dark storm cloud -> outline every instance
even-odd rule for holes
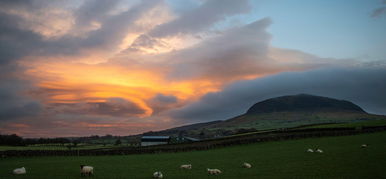
[[[152,98],[147,102],[153,111],[152,116],[159,114],[161,112],[172,109],[178,106],[178,99],[176,96],[170,95],[165,95],[160,93],[158,94]]]
[[[2,66],[0,69],[0,120],[9,120],[21,117],[32,117],[37,115],[41,112],[42,106],[38,102],[28,98],[25,93],[24,89],[32,88],[28,82],[21,80],[17,80],[13,79],[10,71],[16,70],[11,66]]]
[[[157,94],[153,99],[156,101],[158,101],[162,103],[176,103],[178,100],[178,98],[174,96],[170,95],[166,95],[159,93],[161,94]]]
[[[3,106],[0,106],[0,120],[8,120],[23,117],[32,117],[38,115],[42,109],[42,106],[38,103],[34,102],[30,102],[21,106],[10,106],[8,105],[3,108]]]
[[[247,109],[255,103],[270,98],[285,95],[292,95],[301,93],[305,93],[347,100],[351,101],[360,106],[367,112],[379,114],[386,114],[386,68],[361,67],[356,68],[344,68],[324,69],[302,72],[287,72],[254,80],[240,81],[229,85],[220,92],[207,94],[198,101],[175,111],[171,113],[173,117],[185,120],[205,121],[227,119],[245,113]]]
[[[146,111],[134,103],[121,98],[109,98],[106,102],[92,103],[87,103],[87,113],[94,114],[104,115],[113,116],[128,116],[126,117],[133,116],[137,116],[145,113]]]
[[[107,116],[126,117],[130,117],[137,116],[145,114],[146,111],[136,104],[130,101],[120,98],[109,98],[104,102],[100,102],[78,103],[73,103],[65,104],[61,103],[51,104],[50,107],[55,110],[59,113],[75,114],[90,115],[102,115]]]
[[[0,65],[4,65],[8,63],[13,60],[15,60],[24,56],[37,49],[36,47],[42,46],[42,41],[41,37],[33,32],[25,30],[20,29],[17,23],[22,20],[18,17],[6,14],[0,12]]]

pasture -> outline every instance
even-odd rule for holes
[[[385,168],[386,164],[386,131],[376,133],[350,136],[314,138],[295,140],[259,143],[235,146],[203,151],[133,155],[99,156],[92,156],[44,157],[14,158],[0,158],[0,178],[81,178],[79,172],[79,165],[84,164],[94,166],[95,174],[92,178],[151,178],[154,171],[160,171],[164,174],[164,178],[386,178]],[[22,176],[15,176],[11,173],[12,169],[25,166],[28,174]],[[211,176],[206,173],[206,168],[218,168],[224,172],[217,176]],[[304,152],[309,148],[322,148],[325,153],[310,153]],[[192,163],[192,170],[180,170],[179,165]],[[252,164],[251,170],[240,167],[244,161]],[[370,144],[366,149],[359,146],[364,143]]]
[[[379,119],[375,120],[361,121],[356,122],[346,123],[329,124],[325,124],[315,125],[299,128],[301,129],[314,128],[333,128],[356,127],[354,128],[361,127],[365,127],[382,126],[386,126],[386,119]]]

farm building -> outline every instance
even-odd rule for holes
[[[163,144],[169,144],[171,139],[171,137],[169,136],[142,136],[141,141],[141,146],[160,145]]]
[[[183,137],[178,137],[177,140],[179,143],[190,142],[195,142],[200,140],[195,138],[189,137],[185,137],[187,136]]]

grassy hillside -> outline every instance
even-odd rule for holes
[[[0,178],[80,178],[78,168],[80,164],[87,164],[95,167],[95,178],[151,178],[153,172],[160,169],[164,174],[164,178],[385,178],[386,154],[386,132],[375,133],[352,136],[319,138],[274,142],[260,143],[230,147],[212,150],[178,153],[150,154],[142,155],[82,157],[42,157],[20,158],[0,158]],[[25,166],[28,174],[24,176],[13,176],[10,172],[13,168]],[[209,176],[204,169],[208,168],[220,168],[224,172],[219,176]],[[318,148],[324,149],[325,153],[305,153],[306,148]],[[194,166],[191,171],[180,170],[178,165],[190,163]],[[251,169],[240,168],[240,164],[245,161],[254,165]],[[361,143],[366,143],[370,146],[364,149],[360,148]]]
[[[348,127],[364,127],[381,126],[386,126],[386,119],[377,119],[379,120],[361,121],[349,123],[330,124],[325,124],[315,125],[304,127],[301,128],[331,128]]]
[[[185,135],[200,138],[209,138],[226,136],[238,134],[241,129],[250,130],[245,132],[249,132],[285,128],[290,128],[307,125],[333,123],[352,123],[376,120],[386,120],[386,116],[363,113],[347,112],[277,112],[261,114],[246,114],[224,121],[212,123],[207,123],[207,125],[203,125],[198,128],[188,128],[185,130],[177,130],[178,128],[155,132],[151,133],[155,135],[171,135],[178,136],[181,132]]]
[[[177,136],[182,134],[187,136],[204,139],[233,135],[245,132],[252,132],[258,130],[264,130],[284,128],[290,128],[307,125],[331,123],[348,123],[381,119],[386,119],[386,116],[369,114],[352,102],[324,97],[304,94],[299,95],[285,96],[268,99],[257,103],[250,107],[245,114],[223,121],[215,121],[207,123],[201,123],[198,125],[190,125],[151,133],[155,135],[168,135]]]
[[[274,113],[261,114],[253,115],[247,114],[223,122],[218,124],[212,125],[209,127],[220,128],[248,128],[246,127],[254,128],[260,130],[279,128],[283,128],[294,127],[304,125],[326,123],[348,123],[352,122],[373,120],[380,119],[386,119],[386,116],[370,115],[371,114],[359,113],[337,112],[312,112],[314,113],[306,112],[276,112]]]

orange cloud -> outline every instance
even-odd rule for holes
[[[218,85],[207,80],[183,81],[173,82],[165,79],[165,69],[142,69],[134,67],[123,67],[115,65],[103,64],[88,64],[76,63],[52,62],[45,60],[40,60],[33,63],[22,63],[28,70],[25,71],[25,75],[33,78],[36,82],[37,90],[29,93],[41,100],[46,104],[81,103],[97,103],[105,102],[109,99],[118,97],[133,102],[146,112],[139,117],[145,117],[149,116],[153,113],[153,109],[146,102],[158,94],[172,95],[179,99],[180,102],[195,99],[209,92],[218,90]]]

